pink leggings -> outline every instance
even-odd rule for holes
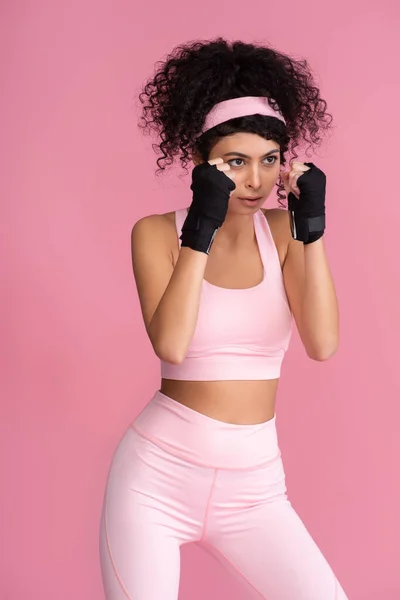
[[[233,573],[246,589],[248,599],[287,600],[346,600],[346,596],[329,565],[287,498],[284,472],[276,432],[276,418],[257,425],[238,425],[221,422],[189,409],[158,391],[128,429],[117,447],[109,473],[104,499],[100,536],[100,559],[106,600],[177,600],[180,574],[180,545],[194,541],[205,548]]]

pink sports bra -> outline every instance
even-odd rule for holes
[[[264,268],[264,276],[262,282],[252,288],[238,289],[229,289],[216,286],[203,279],[197,325],[184,361],[178,365],[161,361],[161,378],[177,380],[207,381],[226,380],[266,380],[280,377],[281,364],[290,341],[292,330],[292,316],[285,291],[279,257],[267,220],[260,209],[254,216],[255,234]],[[188,210],[184,208],[175,212],[178,239]]]

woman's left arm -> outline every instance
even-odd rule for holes
[[[325,197],[326,179],[325,174],[312,163],[304,163],[294,162],[289,170],[282,172],[282,177],[288,196],[288,217],[290,228],[288,247],[283,267],[284,282],[290,306],[302,341],[309,357],[315,360],[323,361],[331,357],[337,351],[339,340],[339,314],[337,298],[323,239],[325,228]]]
[[[299,334],[308,356],[314,360],[321,361],[329,359],[337,350],[339,341],[339,313],[337,297],[327,257],[323,237],[308,245],[290,238],[286,257],[283,266],[283,273],[284,283],[288,299]]]

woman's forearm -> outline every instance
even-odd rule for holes
[[[185,357],[197,323],[201,290],[204,273],[208,257],[206,253],[196,251],[184,246],[180,251],[178,259],[168,285],[151,320],[149,331],[156,353],[164,361],[174,363],[180,363]]]
[[[322,237],[313,243],[304,245],[305,275],[305,284],[302,311],[302,324],[303,334],[306,338],[307,347],[312,348],[311,357],[317,360],[327,360],[337,349],[339,341],[339,311],[336,293]]]

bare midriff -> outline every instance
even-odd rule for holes
[[[273,418],[275,410],[275,401],[279,379],[256,381],[231,380],[225,381],[187,381],[162,379],[160,391],[167,396],[198,412],[220,421],[236,424],[252,424],[261,423]]]

